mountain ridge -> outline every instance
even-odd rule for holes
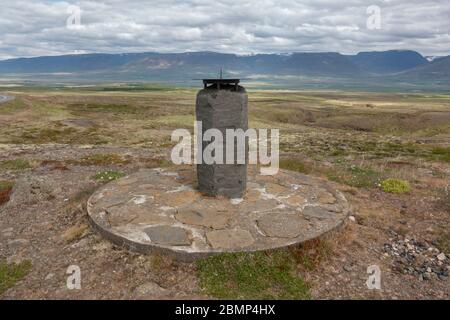
[[[257,75],[276,76],[317,77],[361,79],[375,79],[379,81],[385,78],[392,81],[396,79],[406,80],[411,79],[415,81],[426,80],[450,80],[450,56],[442,57],[431,61],[416,51],[408,50],[390,50],[386,51],[361,52],[354,55],[346,55],[336,52],[295,52],[284,54],[265,54],[241,55],[208,51],[169,53],[148,52],[115,54],[101,53],[35,57],[31,58],[19,58],[0,61],[0,75],[21,75],[25,77],[36,77],[42,74],[67,74],[81,78],[88,76],[100,79],[173,80],[215,76],[221,67],[226,71],[225,76],[244,77]]]

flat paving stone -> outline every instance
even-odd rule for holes
[[[275,214],[268,214],[263,217],[257,221],[258,226],[265,235],[270,237],[285,238],[295,238],[299,236],[303,231],[308,229],[309,223],[305,220],[297,215],[293,216],[292,214],[280,213]]]
[[[290,197],[286,199],[287,204],[291,205],[292,206],[299,206],[305,204],[307,200],[306,199],[305,197],[297,194],[296,195],[290,196]]]
[[[111,207],[107,209],[106,210],[109,216],[109,222],[113,225],[118,225],[130,223],[138,217],[138,213],[134,212],[133,207],[128,206],[124,205],[126,206],[117,206]]]
[[[249,231],[245,230],[219,230],[215,231],[207,232],[206,237],[209,243],[211,244],[212,248],[219,249],[233,249],[244,248],[252,245],[255,241]]]
[[[191,244],[188,232],[184,229],[179,227],[167,226],[156,226],[154,227],[150,227],[145,229],[144,231],[148,236],[152,242],[158,244],[162,245],[181,246],[186,246]]]
[[[303,209],[303,214],[308,217],[312,218],[323,219],[328,219],[333,217],[334,216],[333,212],[331,212],[323,208],[316,206],[308,206]]]
[[[282,170],[275,176],[260,176],[258,168],[250,166],[248,172],[247,192],[242,199],[215,198],[204,196],[194,188],[196,181],[195,168],[191,166],[181,166],[170,168],[141,170],[124,178],[111,182],[99,188],[90,198],[87,206],[90,221],[97,231],[112,242],[142,253],[148,253],[157,250],[172,255],[177,259],[188,261],[218,253],[227,252],[254,251],[276,249],[310,240],[320,236],[341,225],[350,213],[348,204],[344,196],[324,180],[294,172]]]
[[[182,209],[175,215],[176,219],[181,222],[186,224],[193,225],[202,226],[215,229],[222,229],[226,227],[228,222],[230,219],[230,213],[222,211],[212,211],[205,209],[204,210],[195,208],[193,209],[188,208],[186,209]]]
[[[281,185],[277,183],[271,183],[271,182],[266,184],[266,189],[268,193],[273,194],[277,194],[275,195],[281,194],[288,193],[292,191],[288,188]]]
[[[168,205],[166,206],[174,207],[183,205],[194,202],[196,200],[200,197],[199,193],[194,191],[190,191],[170,192],[170,191],[160,195],[157,199],[157,201],[161,204]]]
[[[321,192],[318,197],[318,202],[325,204],[334,204],[336,201],[336,199],[331,193],[327,192]]]

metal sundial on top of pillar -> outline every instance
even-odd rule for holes
[[[237,91],[238,90],[238,86],[240,82],[240,79],[203,79],[204,86],[205,90],[208,86],[208,85],[212,85],[216,87],[219,91],[221,89],[221,85],[232,85],[234,86],[234,90]]]
[[[240,79],[224,79],[223,76],[223,70],[221,67],[218,79],[211,78],[207,79],[203,79],[204,89],[208,88],[208,85],[212,85],[210,86],[216,88],[220,90],[222,85],[226,85],[230,86],[230,85],[234,86],[234,90],[238,92],[238,88],[240,81]]]

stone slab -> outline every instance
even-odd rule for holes
[[[257,221],[258,226],[264,234],[270,237],[287,238],[295,238],[301,235],[303,231],[308,229],[309,223],[304,219],[297,215],[293,216],[292,214],[280,213],[273,214],[267,214],[258,220]]]
[[[248,247],[254,243],[255,241],[249,231],[237,229],[238,230],[222,230],[207,232],[206,237],[212,248],[217,249],[229,249],[234,250],[242,248]]]
[[[153,243],[162,245],[181,246],[186,246],[191,244],[188,232],[184,229],[179,227],[169,226],[156,226],[150,227],[145,229],[144,231],[148,236]]]

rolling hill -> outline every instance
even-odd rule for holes
[[[391,51],[377,52],[361,52],[352,58],[353,62],[361,69],[366,72],[374,74],[391,74],[400,72],[418,67],[429,64],[428,60],[417,52],[405,50],[404,51],[396,50]]]
[[[434,60],[430,63],[422,65],[416,68],[402,72],[399,76],[406,79],[425,80],[443,81],[447,81],[450,88],[450,56],[439,58]]]

